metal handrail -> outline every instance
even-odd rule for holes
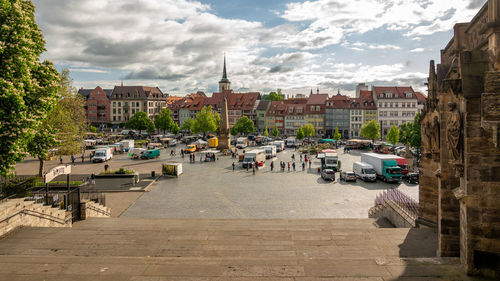
[[[89,209],[90,209],[99,213],[110,216],[112,214],[109,212],[107,212],[103,210],[96,208],[95,207],[86,205],[86,208]]]
[[[0,223],[2,223],[9,220],[14,217],[20,214],[23,214],[35,216],[40,218],[49,220],[63,225],[67,223],[71,218],[71,216],[68,217],[63,220],[58,217],[57,217],[29,209],[23,209],[8,217],[1,220],[0,219]]]
[[[412,198],[407,195],[396,189],[390,189],[392,190],[387,190],[378,195],[377,196],[374,201],[375,206],[381,205],[389,201],[391,201],[398,205],[399,207],[408,212],[408,214],[414,218],[418,218],[419,212],[419,204]]]

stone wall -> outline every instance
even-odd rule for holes
[[[80,220],[84,220],[91,217],[110,217],[111,215],[111,209],[108,207],[104,206],[92,201],[86,200],[85,200],[80,203]]]
[[[34,203],[34,201],[24,201],[24,199],[12,199],[0,204],[0,237],[17,228],[22,226],[41,227],[72,227],[71,213],[61,209]]]

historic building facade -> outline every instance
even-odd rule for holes
[[[109,89],[103,89],[98,86],[94,89],[81,89],[77,92],[85,99],[85,106],[86,116],[89,123],[100,126],[104,126],[110,122],[110,97],[113,90]]]
[[[128,121],[134,114],[140,111],[146,112],[148,116],[151,120],[154,120],[161,110],[162,108],[166,108],[166,102],[168,95],[163,93],[158,87],[132,86],[115,86],[115,87],[111,96],[111,123],[118,124]]]
[[[422,127],[422,158],[420,164],[420,220],[424,223],[435,224],[438,234],[438,255],[459,257],[466,271],[470,274],[480,274],[500,278],[500,196],[500,37],[500,0],[489,0],[470,23],[462,23],[454,25],[454,35],[441,54],[441,61],[437,66],[431,61],[428,82],[428,97],[421,121]]]
[[[343,138],[349,138],[350,136],[349,129],[350,131],[350,112],[349,97],[342,95],[338,94],[331,97],[326,101],[325,117],[325,121],[326,135],[330,137],[334,137],[335,129],[338,128],[339,132]]]

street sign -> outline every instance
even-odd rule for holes
[[[47,183],[51,181],[55,178],[60,175],[66,174],[70,174],[71,172],[71,165],[68,165],[64,166],[58,166],[50,170],[45,174],[44,178],[44,182]]]

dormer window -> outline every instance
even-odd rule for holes
[[[406,98],[412,98],[412,94],[410,93],[406,93]]]
[[[316,111],[320,111],[320,106],[316,106]]]

